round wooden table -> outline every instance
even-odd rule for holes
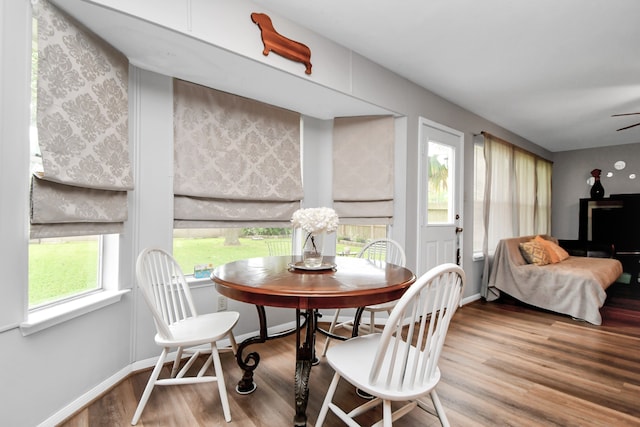
[[[211,277],[219,293],[232,299],[253,304],[257,307],[260,326],[259,335],[245,340],[238,346],[236,358],[244,373],[236,388],[239,393],[250,393],[257,387],[253,381],[253,372],[259,364],[259,354],[254,351],[243,358],[243,351],[249,345],[297,333],[295,388],[296,413],[294,419],[294,426],[306,426],[306,409],[308,398],[308,384],[311,366],[315,356],[314,344],[317,327],[318,309],[358,307],[353,334],[357,335],[357,327],[363,307],[399,299],[416,278],[410,270],[401,266],[358,258],[342,257],[324,257],[324,263],[328,269],[320,270],[306,270],[293,267],[300,259],[292,256],[273,256],[245,259],[216,267]],[[273,336],[268,336],[265,306],[296,308],[296,328]],[[301,336],[303,328],[305,332],[304,342]],[[302,317],[305,324],[299,324]]]

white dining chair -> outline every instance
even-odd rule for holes
[[[289,240],[266,240],[266,244],[268,249],[269,256],[275,256],[290,255],[292,254],[291,241]]]
[[[405,267],[406,263],[406,255],[401,245],[395,240],[386,238],[374,240],[365,245],[356,256],[382,264],[387,262]],[[372,333],[376,331],[375,320],[375,313],[386,312],[390,314],[397,301],[388,302],[374,305],[366,306],[363,313],[369,313],[368,333]],[[353,326],[353,320],[348,320],[342,323],[338,323],[341,310],[337,309],[334,314],[333,318],[328,331],[333,334],[336,329],[343,328],[351,330]],[[326,354],[331,338],[327,336],[323,347],[322,356]]]
[[[138,257],[136,264],[136,275],[138,286],[152,314],[156,328],[155,343],[163,349],[148,381],[134,415],[131,424],[136,425],[155,385],[175,385],[217,381],[225,420],[230,423],[231,417],[219,351],[231,351],[235,354],[238,348],[232,330],[239,318],[239,312],[228,311],[198,315],[194,305],[190,290],[179,265],[169,253],[160,249],[149,248],[142,251]],[[177,352],[169,377],[158,379],[170,350],[176,348]],[[210,354],[195,376],[184,376],[202,354]],[[219,350],[216,342],[226,337],[230,340],[230,347]],[[191,356],[180,370],[180,365],[183,355]],[[213,375],[204,375],[213,362],[214,370]]]
[[[382,421],[375,426],[391,427],[392,423],[418,406],[438,418],[443,426],[449,426],[445,412],[435,389],[441,377],[438,363],[450,322],[459,305],[465,281],[464,271],[455,264],[448,263],[433,268],[419,278],[397,302],[382,332],[360,336],[335,344],[327,351],[326,359],[335,372],[317,419],[316,427],[322,427],[329,410],[350,426],[360,426],[353,418],[382,404]],[[340,402],[334,401],[338,384],[341,378],[374,397],[348,412],[340,407]],[[403,402],[393,413],[392,402]],[[432,406],[423,400],[427,395],[431,398]]]

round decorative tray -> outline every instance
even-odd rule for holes
[[[305,265],[303,261],[301,261],[294,263],[290,263],[289,266],[292,269],[300,270],[315,271],[328,270],[337,268],[335,263],[327,263],[323,262],[320,266],[316,267],[309,267]]]

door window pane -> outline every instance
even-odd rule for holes
[[[452,195],[453,187],[451,180],[454,162],[454,154],[453,147],[432,141],[429,141],[428,146],[429,169],[428,178],[428,197],[427,216],[428,224],[452,224],[453,220],[452,203],[453,199]]]

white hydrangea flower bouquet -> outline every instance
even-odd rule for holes
[[[331,233],[337,230],[339,219],[337,214],[333,209],[324,207],[314,208],[300,209],[294,212],[291,221],[294,227],[302,229],[306,234],[303,245],[303,261],[306,266],[312,268],[319,268],[322,264],[322,252],[324,240],[322,237],[325,234]]]
[[[337,230],[339,219],[334,209],[323,207],[313,208],[299,209],[295,211],[292,217],[292,222],[294,227],[301,228],[306,232],[312,235],[315,235],[323,232],[330,233]]]

